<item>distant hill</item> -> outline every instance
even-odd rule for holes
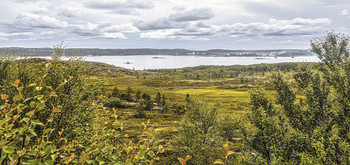
[[[152,49],[148,48],[132,49],[110,49],[88,48],[66,48],[64,51],[65,55],[71,55],[73,54],[85,56],[93,55],[94,56],[117,55],[180,55],[178,56],[185,55],[210,56],[302,56],[313,55],[309,50],[293,49],[264,50],[232,50],[216,49],[212,49],[204,51],[200,51],[181,49]],[[11,52],[18,55],[23,55],[27,56],[31,55],[40,56],[48,56],[52,54],[53,50],[52,48],[32,48],[10,47],[0,48],[1,51],[6,52]]]

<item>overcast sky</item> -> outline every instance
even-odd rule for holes
[[[51,47],[62,42],[69,48],[77,47],[92,48],[183,48],[192,50],[223,49],[268,49],[291,48],[305,49],[309,48],[309,39],[322,38],[328,30],[348,34],[350,29],[350,0],[344,0],[53,0],[0,0],[0,47],[18,46],[23,47]]]

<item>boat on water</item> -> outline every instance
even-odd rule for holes
[[[133,64],[130,62],[126,62],[123,64]]]
[[[151,58],[153,59],[165,59],[165,57],[154,56],[154,57]]]

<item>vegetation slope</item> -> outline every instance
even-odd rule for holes
[[[59,60],[64,51],[60,46],[54,47],[54,53],[51,60],[37,59],[14,60],[11,54],[2,53],[0,67],[0,92],[1,96],[0,133],[0,163],[6,164],[225,164],[349,164],[349,111],[349,50],[348,37],[330,32],[325,38],[311,42],[312,51],[319,55],[322,63],[295,63],[267,64],[244,66],[202,66],[190,68],[135,71],[99,63],[86,62],[76,57],[65,61]]]

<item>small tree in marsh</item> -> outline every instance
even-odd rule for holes
[[[155,101],[158,107],[159,106],[161,105],[161,94],[159,92],[156,94]]]
[[[119,89],[116,87],[114,87],[112,93],[112,95],[110,96],[115,97],[119,97],[120,93],[119,94]]]
[[[218,120],[217,116],[218,112],[218,105],[213,106],[206,103],[194,100],[189,100],[188,109],[186,113],[185,112],[185,117],[181,124],[180,133],[177,139],[178,146],[184,146],[179,151],[182,157],[187,155],[191,155],[193,157],[185,164],[209,164],[214,163],[215,159],[220,158],[220,152],[217,152],[216,147],[220,146],[224,143],[222,137],[220,137],[220,132]]]
[[[141,91],[138,89],[135,95],[135,98],[137,102],[141,99]]]

